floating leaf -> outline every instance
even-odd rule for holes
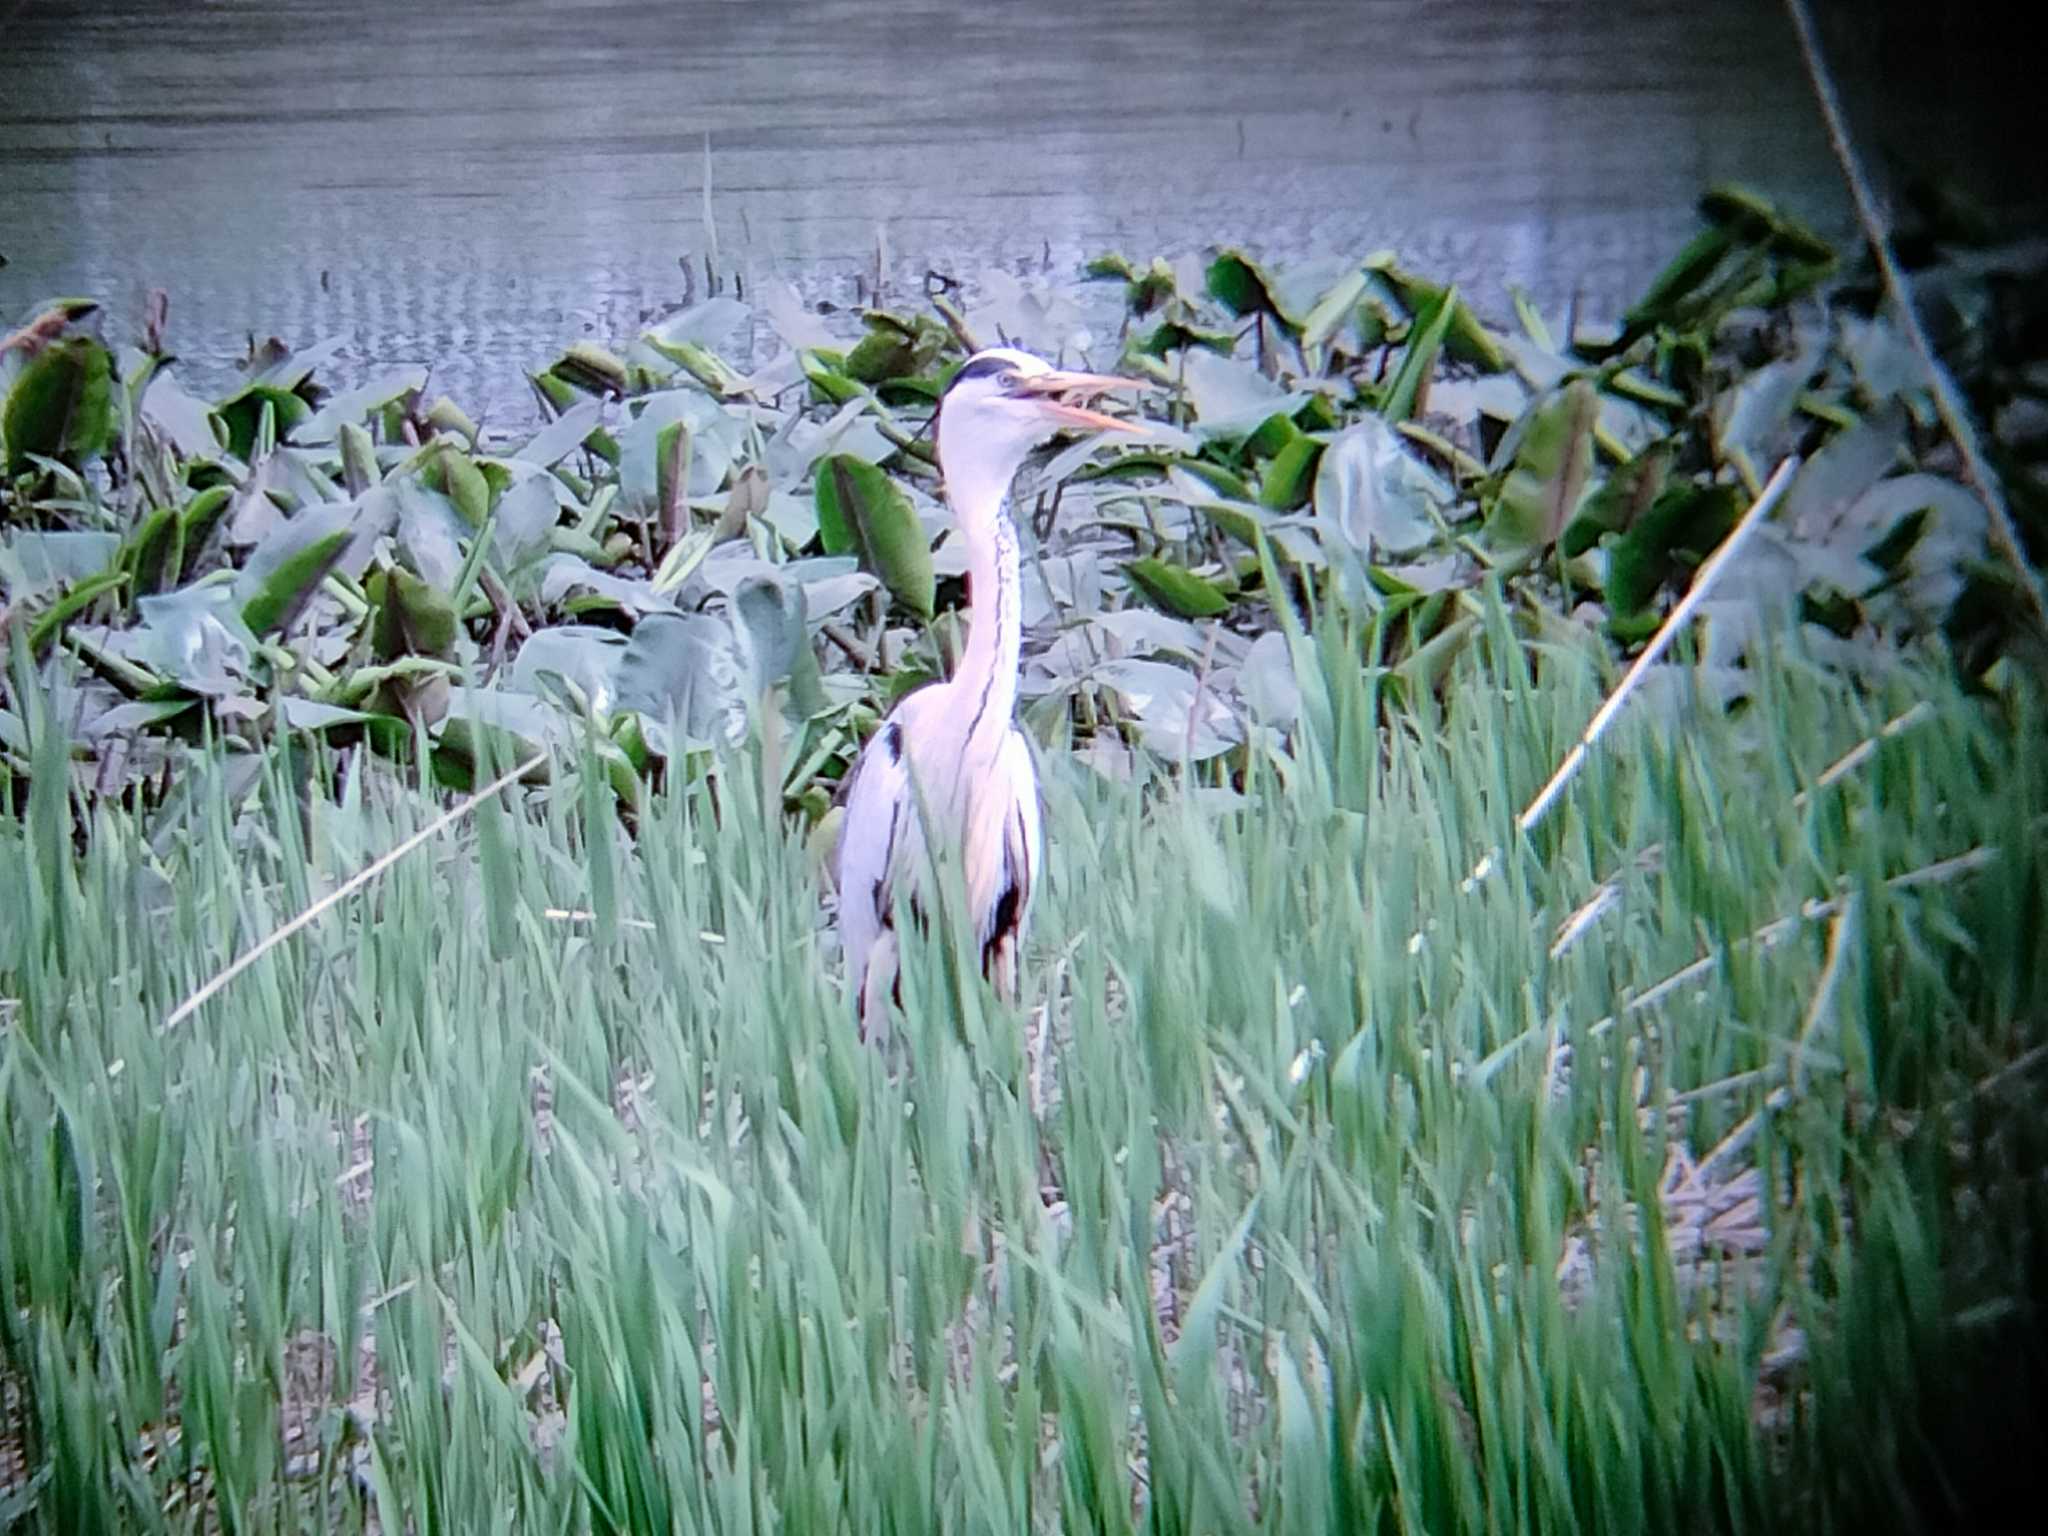
[[[1261,505],[1272,510],[1290,510],[1304,505],[1309,501],[1324,448],[1324,443],[1306,435],[1298,435],[1273,458],[1262,479],[1259,498]]]
[[[115,534],[89,531],[42,531],[15,528],[0,538],[0,589],[9,603],[31,600],[105,571],[119,555],[120,541]]]
[[[600,400],[583,400],[571,405],[527,442],[515,456],[539,467],[550,467],[575,450],[601,425],[604,409]]]
[[[1193,572],[1158,559],[1148,557],[1126,563],[1124,570],[1146,599],[1165,612],[1181,619],[1210,618],[1226,613],[1230,606],[1229,598],[1215,583]]]
[[[1519,550],[1549,548],[1577,513],[1587,491],[1593,465],[1593,431],[1599,403],[1592,385],[1583,378],[1574,380],[1554,395],[1531,403],[1521,425],[1514,457],[1489,514],[1485,532],[1496,547]]]
[[[259,636],[288,628],[345,550],[353,534],[345,527],[308,539],[282,556],[267,574],[237,586],[250,589],[240,611],[249,631]]]
[[[510,673],[513,686],[538,694],[546,688],[546,678],[551,674],[573,685],[591,708],[608,712],[617,701],[619,668],[628,648],[629,638],[612,629],[571,624],[551,626],[537,631],[520,648]]]
[[[1571,559],[1594,547],[1603,533],[1624,533],[1652,505],[1663,490],[1679,446],[1673,438],[1655,444],[1610,474],[1582,503],[1559,540],[1560,552]]]
[[[334,442],[344,425],[359,425],[383,407],[423,388],[427,378],[427,368],[413,365],[386,370],[356,388],[336,393],[285,433],[287,441],[310,446]]]
[[[139,406],[141,418],[180,456],[190,461],[216,461],[225,448],[210,404],[185,389],[169,371],[159,370],[148,383]]]
[[[535,471],[522,459],[507,463],[516,477],[500,496],[493,511],[492,549],[500,568],[511,573],[547,547],[550,533],[560,521],[563,509],[558,480],[544,471]]]
[[[1268,279],[1259,264],[1243,252],[1233,248],[1224,250],[1209,264],[1205,276],[1205,290],[1234,315],[1242,317],[1273,308]]]
[[[14,380],[0,409],[0,434],[6,445],[6,473],[15,476],[28,471],[34,454],[78,468],[105,452],[114,438],[113,360],[106,348],[90,336],[77,335],[55,341],[31,357]]]
[[[1739,490],[1727,484],[1703,486],[1684,484],[1667,489],[1609,548],[1605,594],[1612,617],[1623,624],[1647,612],[1664,583],[1697,564],[1728,535],[1740,511]]]
[[[1436,362],[1457,307],[1457,291],[1454,284],[1418,314],[1406,348],[1381,401],[1380,414],[1392,422],[1404,421],[1415,413],[1423,391],[1436,366]]]
[[[736,634],[747,668],[751,691],[757,695],[790,675],[807,644],[805,588],[779,573],[748,576],[738,584],[731,601]]]
[[[365,591],[376,608],[371,640],[378,659],[388,662],[409,655],[451,657],[458,625],[452,601],[446,592],[423,581],[402,567],[392,566],[372,577]]]
[[[1454,499],[1450,486],[1408,451],[1398,432],[1379,416],[1364,416],[1336,436],[1324,452],[1318,466],[1312,499],[1317,519],[1363,557],[1379,549],[1398,555],[1417,550],[1437,535],[1436,515]]]
[[[934,611],[936,587],[930,546],[922,524],[907,496],[882,470],[850,455],[836,454],[818,464],[816,490],[820,530],[828,555],[857,549],[864,566],[881,581],[897,601],[928,620]]]
[[[269,423],[269,446],[274,446],[276,440],[286,437],[312,415],[312,407],[300,396],[289,389],[260,383],[245,386],[216,407],[216,414],[226,429],[228,453],[245,461],[259,456],[256,451],[260,442],[264,441],[265,421]]]
[[[744,737],[747,705],[741,683],[741,667],[729,629],[707,614],[649,615],[636,623],[617,673],[619,705],[642,714],[650,747],[664,757],[673,756],[675,748],[691,744],[732,745]]]
[[[1189,351],[1183,361],[1183,382],[1195,414],[1194,430],[1202,437],[1246,437],[1274,414],[1291,415],[1311,398],[1306,391],[1288,391],[1260,373],[1252,363],[1204,350]]]

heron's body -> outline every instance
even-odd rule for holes
[[[1014,722],[1021,646],[1019,559],[1016,530],[1002,506],[1011,480],[1031,447],[1065,423],[1120,427],[1116,420],[1060,402],[1059,394],[1127,385],[1128,381],[1056,372],[1028,354],[993,349],[976,355],[958,374],[941,409],[940,462],[968,558],[970,626],[968,643],[952,679],[925,686],[902,700],[868,741],[849,773],[836,865],[840,932],[863,1035],[879,1032],[896,992],[899,952],[894,920],[899,898],[915,904],[930,837],[942,837],[960,874],[983,969],[1006,995],[1014,995],[1020,949],[1036,888],[1043,846],[1038,785],[1029,745]]]

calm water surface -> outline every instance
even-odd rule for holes
[[[0,0],[0,318],[57,291],[101,296],[125,330],[151,284],[171,291],[174,345],[200,369],[225,367],[248,333],[348,338],[340,373],[374,362],[431,361],[439,385],[508,417],[530,412],[521,374],[579,335],[630,335],[642,317],[704,292],[703,259],[756,285],[782,276],[813,298],[851,305],[878,262],[901,297],[927,270],[1071,273],[1083,257],[1114,246],[1145,257],[1238,242],[1277,257],[1393,246],[1413,265],[1457,279],[1492,313],[1505,312],[1507,284],[1612,314],[1685,236],[1702,185],[1736,177],[1793,201],[1825,228],[1840,229],[1846,211],[1784,18],[1773,0],[1713,0],[1499,4],[1433,0],[1068,4],[795,0],[791,3],[310,3],[306,0]],[[1914,92],[1887,77],[1909,39],[1842,21],[1833,7],[1852,94],[1920,143],[1951,131],[1958,75],[1913,64]]]

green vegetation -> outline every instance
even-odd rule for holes
[[[1511,335],[1387,257],[1277,273],[1234,251],[1202,264],[1102,262],[1130,299],[1123,363],[1157,379],[1152,441],[1062,448],[1019,508],[1034,534],[1026,719],[1045,748],[1050,863],[1019,1010],[995,1002],[944,917],[906,956],[907,1023],[888,1052],[856,1043],[817,899],[833,782],[889,700],[945,665],[959,596],[921,418],[978,328],[1050,347],[1064,320],[1045,294],[867,320],[857,339],[765,303],[790,347],[745,376],[717,349],[748,315],[716,298],[615,351],[580,344],[534,380],[550,419],[518,442],[493,441],[406,370],[323,394],[319,351],[267,350],[229,398],[203,403],[179,386],[159,331],[117,354],[72,301],[6,340],[0,545],[8,668],[0,724],[0,1519],[41,1529],[1381,1531],[1944,1528],[1995,1485],[2037,1478],[2048,1135],[2037,1122],[2047,776],[2031,633],[1888,328],[1809,232],[1745,194],[1715,194],[1702,232],[1611,336],[1565,336],[1526,305]],[[1771,465],[1805,455],[1784,505],[1546,819],[1525,836],[1515,820]],[[185,1013],[199,987],[448,806],[533,755],[541,763]],[[2025,391],[2010,348],[1963,329],[1950,360],[1988,422]],[[2038,442],[2000,430],[1994,445],[2024,532],[2038,530]]]

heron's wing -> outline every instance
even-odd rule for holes
[[[980,947],[984,969],[1006,986],[1013,985],[1017,957],[1038,883],[1042,849],[1041,805],[1035,767],[1025,735],[1014,726],[1004,739],[984,795],[977,803],[970,840],[969,891],[978,918]]]
[[[924,710],[922,691],[905,699],[867,742],[849,774],[834,870],[839,902],[839,923],[847,975],[866,1014],[867,973],[878,942],[891,927],[894,887],[907,871],[914,870],[923,856],[923,833],[910,776],[910,744]]]

